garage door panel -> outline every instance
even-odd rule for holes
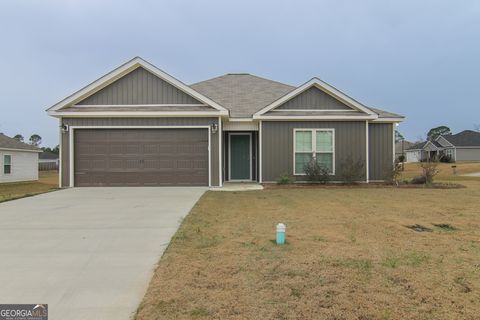
[[[204,129],[79,129],[74,132],[75,180],[75,186],[157,186],[180,185],[208,185],[208,130]]]

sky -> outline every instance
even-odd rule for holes
[[[447,124],[454,133],[480,125],[480,104],[476,98],[480,90],[480,1],[406,0],[401,1],[373,0],[292,1],[274,0],[214,0],[168,1],[156,0],[116,1],[104,0],[18,0],[12,1],[0,0],[0,131],[11,136],[19,133],[27,137],[36,132],[43,138],[42,146],[55,146],[58,142],[58,120],[48,116],[44,110],[135,56],[140,56],[175,77],[188,84],[231,72],[246,72],[297,86],[316,76],[366,105],[401,114],[407,118],[398,128],[406,138],[415,141],[424,136],[430,128]]]

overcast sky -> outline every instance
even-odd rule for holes
[[[135,56],[140,56],[187,84],[230,72],[247,72],[297,86],[316,76],[365,104],[405,115],[407,119],[399,128],[408,139],[415,140],[433,126],[449,125],[455,133],[480,123],[480,104],[477,99],[480,88],[480,0],[446,1],[437,0],[367,1],[315,1],[247,0],[235,1],[215,0],[170,1],[32,0],[0,1],[0,131],[12,136],[19,132],[28,138],[34,132],[42,136],[44,147],[58,144],[58,122],[43,111],[48,107]]]

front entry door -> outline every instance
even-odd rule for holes
[[[230,155],[229,153],[230,164],[229,169],[230,167],[230,180],[251,180],[251,134],[234,134],[230,133],[229,136]]]

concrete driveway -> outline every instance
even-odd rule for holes
[[[207,188],[174,188],[138,187],[132,188],[79,188],[63,190],[0,204],[0,303],[49,304],[49,319],[113,319],[118,320],[131,318],[146,291],[155,266],[181,221]]]

